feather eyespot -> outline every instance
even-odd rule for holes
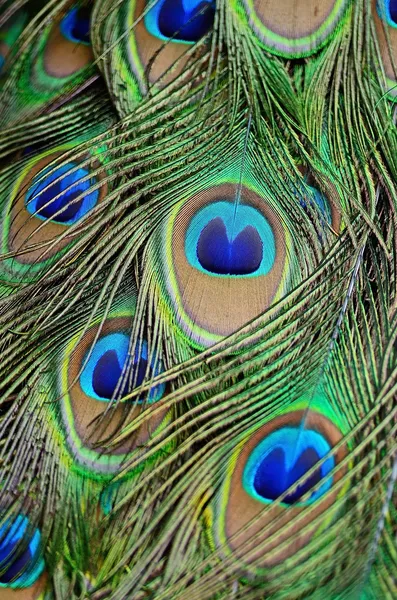
[[[18,86],[7,87],[11,80],[5,81],[5,86],[11,98],[0,114],[0,121],[4,127],[16,122],[24,123],[26,119],[37,113],[44,114],[49,106],[54,107],[61,96],[63,103],[68,95],[73,96],[80,86],[85,84],[89,77],[94,74],[93,62],[94,58],[89,36],[89,24],[88,9],[69,5],[67,9],[63,8],[53,15],[53,20],[44,19],[40,22],[35,24],[36,31],[34,39],[30,41],[29,52],[16,53],[15,60],[15,67],[18,72]],[[3,51],[0,35],[0,55]],[[6,40],[8,49],[13,46]]]
[[[100,19],[100,25],[92,31],[94,49],[99,61],[99,65],[115,98],[119,113],[125,117],[148,92],[155,94],[165,87],[172,86],[177,79],[181,86],[194,90],[202,84],[203,74],[209,59],[209,34],[213,28],[216,0],[127,0],[114,6],[110,0],[105,1],[114,16],[110,19]],[[99,3],[95,5],[93,19],[105,9]],[[106,42],[110,35],[120,42],[109,47]],[[118,76],[117,86],[112,75],[116,69]],[[201,64],[201,69],[194,68],[198,60]],[[193,46],[200,40],[198,47]]]
[[[315,207],[319,210],[321,216],[328,224],[332,224],[332,211],[328,199],[316,188],[312,186],[308,185],[309,194],[304,195],[300,195],[299,201],[302,208],[306,210],[308,206]]]
[[[7,519],[4,524],[0,527],[0,587],[23,588],[30,587],[38,580],[44,569],[44,561],[42,556],[41,539],[40,533],[38,529],[31,530],[27,517],[19,515],[12,523]]]
[[[28,13],[23,10],[20,10],[8,20],[0,30],[0,74],[1,74],[6,60],[11,50],[17,41],[28,20]]]
[[[47,168],[35,177],[25,196],[26,209],[36,217],[65,225],[71,225],[77,222],[93,208],[99,199],[99,190],[90,191],[88,190],[97,182],[94,177],[89,178],[89,170],[71,163],[53,170]]]
[[[280,215],[268,201],[260,188],[241,186],[240,201],[236,204],[236,183],[231,181],[210,187],[180,202],[158,232],[157,248],[161,248],[159,280],[163,293],[172,299],[166,303],[174,313],[174,320],[182,330],[189,342],[200,347],[211,346],[225,336],[233,333],[266,310],[283,292],[290,279],[295,262],[290,233]]]
[[[340,464],[347,455],[347,447],[342,441],[342,432],[332,419],[316,410],[295,410],[276,417],[245,437],[240,443],[236,444],[223,468],[223,479],[210,508],[210,534],[212,541],[223,554],[233,555],[242,568],[257,570],[277,564],[292,556],[310,541],[317,531],[324,529],[330,521],[327,511],[345,491],[340,483],[346,471],[346,466]]]
[[[11,256],[4,259],[1,265],[0,275],[3,282],[12,282],[33,281],[38,273],[55,261],[77,238],[65,235],[69,229],[83,219],[88,217],[89,211],[103,200],[107,192],[107,184],[101,183],[106,173],[100,169],[100,153],[94,156],[87,167],[87,155],[70,162],[61,163],[62,152],[69,149],[69,146],[62,146],[60,150],[40,153],[21,161],[17,176],[13,175],[1,198],[1,214],[2,252]]]
[[[153,434],[167,423],[170,415],[169,409],[161,407],[161,399],[165,391],[165,385],[154,386],[142,395],[123,402],[110,402],[112,398],[119,398],[163,371],[163,364],[157,357],[150,355],[146,340],[138,340],[133,356],[129,353],[131,328],[135,311],[135,297],[125,300],[125,307],[111,313],[98,332],[99,325],[92,325],[82,336],[78,332],[68,343],[64,350],[59,367],[59,392],[62,398],[60,408],[61,425],[67,446],[77,470],[82,470],[91,477],[111,477],[132,452],[144,453],[144,445]],[[132,427],[142,415],[141,423],[125,436],[119,444],[111,445],[112,439],[128,427]]]
[[[172,39],[172,41],[184,43],[194,43],[204,36],[211,28],[213,24],[215,11],[215,0],[160,0],[149,10],[145,16],[145,25],[149,33],[158,38],[164,40]]]
[[[327,179],[321,183],[321,190],[318,182],[311,171],[303,165],[299,165],[298,168],[304,178],[304,184],[300,183],[295,186],[294,191],[300,205],[311,220],[315,220],[319,238],[321,242],[323,237],[322,232],[331,228],[335,232],[339,232],[341,227],[341,212],[337,207],[340,196],[333,182]],[[322,187],[325,186],[325,191]]]
[[[379,73],[379,83],[383,88],[389,99],[395,101],[397,96],[395,61],[397,54],[397,4],[396,0],[372,0],[372,14],[375,25],[382,64],[378,67]]]
[[[64,37],[71,42],[76,43],[80,43],[88,45],[90,44],[90,11],[88,7],[73,7],[63,18],[60,24],[60,29]]]

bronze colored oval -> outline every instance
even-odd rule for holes
[[[254,0],[254,9],[259,19],[269,30],[286,38],[291,39],[297,39],[308,36],[319,29],[330,15],[335,4],[335,0],[285,0],[281,3],[280,0]]]
[[[149,418],[151,405],[132,405],[120,404],[111,409],[104,417],[104,421],[97,422],[105,411],[108,403],[92,398],[85,393],[81,387],[79,377],[84,358],[94,342],[98,327],[93,326],[85,335],[83,339],[78,343],[69,360],[68,373],[69,394],[74,420],[74,428],[86,447],[101,452],[97,444],[120,432],[121,428],[126,426],[132,422],[146,410],[149,416],[138,430],[126,439],[123,444],[112,450],[111,454],[116,455],[124,454],[145,443],[162,422],[168,410],[159,411],[153,418]],[[127,317],[114,317],[107,320],[102,327],[100,337],[116,331],[130,332],[132,324],[132,319]],[[106,454],[110,453],[106,448]],[[158,403],[154,403],[157,408]]]
[[[238,458],[231,478],[225,518],[225,532],[229,546],[238,558],[249,563],[254,561],[258,567],[271,567],[292,556],[309,542],[319,525],[314,525],[307,531],[302,530],[333,505],[340,491],[334,490],[322,499],[320,498],[310,506],[310,512],[277,536],[277,532],[305,511],[305,507],[266,505],[251,497],[245,490],[242,483],[243,472],[250,454],[262,439],[274,431],[286,425],[299,425],[305,416],[305,411],[300,410],[282,415],[270,421],[258,430],[244,446]],[[305,428],[318,430],[329,441],[331,446],[335,446],[342,438],[340,431],[331,421],[319,413],[309,412],[305,419]],[[335,453],[335,463],[339,464],[347,454],[347,448],[342,445]],[[342,479],[347,469],[343,466],[334,476],[333,485]],[[258,534],[266,528],[266,538],[275,535],[272,541],[267,543],[265,539]],[[282,542],[287,542],[283,549],[277,550]],[[245,557],[249,553],[249,560]],[[277,522],[272,526],[273,521]],[[247,526],[253,520],[252,524]]]
[[[172,254],[178,288],[184,309],[194,323],[209,332],[222,336],[230,335],[251,320],[263,313],[271,304],[280,287],[287,253],[285,236],[279,217],[263,199],[249,188],[243,187],[242,194],[242,203],[252,206],[265,216],[273,230],[276,248],[276,261],[268,274],[254,277],[216,277],[200,272],[189,263],[186,257],[184,244],[188,226],[195,212],[205,204],[222,199],[235,202],[236,186],[231,184],[224,184],[212,188],[194,196],[187,201],[176,217],[172,240]]]
[[[41,260],[46,260],[55,255],[69,244],[73,238],[66,237],[52,247],[51,251],[46,252],[46,243],[51,242],[68,230],[70,226],[43,220],[36,218],[28,212],[25,206],[25,195],[34,177],[43,169],[55,159],[63,155],[61,151],[46,156],[37,162],[24,177],[12,206],[9,233],[8,247],[9,251],[14,253],[18,261],[23,264],[31,264]],[[98,203],[102,201],[108,191],[105,182],[99,189]],[[41,244],[37,249],[28,249],[35,244]],[[100,173],[96,177],[100,180],[105,177]],[[94,164],[94,169],[100,165]],[[86,159],[82,157],[81,162]]]

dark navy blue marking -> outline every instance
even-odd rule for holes
[[[234,203],[221,200],[202,207],[192,218],[187,228],[185,240],[185,250],[187,259],[192,266],[205,273],[214,276],[235,276],[245,277],[265,275],[272,269],[276,256],[276,241],[271,227],[268,221],[257,209],[252,206],[240,204],[236,213]]]
[[[203,230],[200,235],[197,246],[197,257],[202,267],[209,272],[227,275],[245,275],[253,273],[259,269],[263,256],[263,246],[262,241],[256,229],[251,226],[246,226],[231,242],[228,238],[225,224],[222,219],[218,217],[209,222]]]
[[[30,213],[39,218],[66,225],[74,224],[96,205],[99,195],[99,190],[89,191],[92,185],[96,183],[96,179],[92,178],[81,181],[90,174],[85,168],[78,168],[72,163],[56,169],[45,176],[49,169],[44,170],[35,177],[25,196],[25,201],[27,209]],[[80,195],[81,199],[77,200]]]
[[[256,473],[254,480],[254,486],[257,493],[264,498],[274,500],[282,494],[294,483],[315,465],[321,459],[313,448],[309,448],[305,450],[298,456],[293,468],[289,471],[286,466],[286,459],[284,450],[280,448],[276,448],[269,453],[260,464]],[[304,484],[298,486],[295,492],[286,495],[283,501],[289,505],[297,501],[317,483],[321,480],[321,471],[319,467],[307,480]]]
[[[247,462],[243,476],[243,487],[253,497],[264,502],[272,502],[285,492],[331,451],[330,443],[319,432],[293,427],[283,427],[271,433],[261,441],[251,454]],[[292,504],[297,502],[318,483],[322,482],[306,502],[312,502],[325,493],[332,486],[332,477],[327,477],[335,465],[334,457],[330,456],[301,484],[297,488],[286,495],[282,501],[286,504]]]
[[[204,36],[212,28],[214,20],[216,3],[215,0],[159,0],[148,12],[145,16],[145,23],[146,27],[151,34],[161,39],[166,40],[171,39],[174,41],[182,43],[192,43],[196,42]]]
[[[90,45],[90,9],[87,7],[74,7],[65,15],[60,24],[61,31],[64,37],[70,41],[76,43],[81,43],[86,45]]]

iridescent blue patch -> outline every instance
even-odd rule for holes
[[[121,487],[118,482],[116,483],[112,483],[107,486],[102,492],[100,496],[100,503],[103,511],[105,515],[109,514],[117,503],[119,501],[122,499],[120,491]]]
[[[284,427],[271,433],[258,444],[249,457],[243,475],[243,487],[254,498],[265,503],[273,502],[330,452],[331,448],[330,444],[321,434],[314,431],[295,427]],[[332,478],[329,474],[335,466],[334,456],[330,456],[301,484],[293,491],[285,496],[283,500],[284,504],[292,504],[300,501],[301,497],[322,481],[316,491],[312,493],[307,503],[313,502],[325,493],[332,485]]]
[[[90,9],[87,7],[74,7],[65,15],[60,24],[60,29],[64,37],[70,41],[76,43],[81,43],[85,45],[90,45]]]
[[[52,173],[49,168],[41,172],[35,177],[25,195],[25,202],[27,210],[33,215],[44,220],[48,220],[65,225],[71,225],[75,223],[90,211],[96,205],[99,195],[99,190],[89,191],[91,187],[96,183],[96,179],[92,177],[83,181],[90,173],[86,170],[72,163],[55,169]]]
[[[255,208],[245,205],[240,205],[236,208],[232,202],[218,201],[201,208],[188,225],[185,241],[185,250],[187,259],[192,266],[205,273],[218,276],[257,276],[267,274],[274,265],[276,253],[276,246],[273,231],[267,219]]]
[[[379,15],[389,26],[393,27],[397,27],[397,0],[377,0],[377,11]]]
[[[307,207],[307,201],[312,207],[316,206],[319,210],[323,218],[330,224],[332,223],[332,217],[331,208],[328,200],[319,190],[312,186],[306,185],[310,192],[310,196],[302,197],[300,194],[299,199],[300,204],[305,210]]]
[[[41,536],[38,529],[30,530],[28,518],[19,515],[12,523],[7,519],[0,528],[0,587],[22,588],[32,586],[37,580],[45,568],[44,561],[42,556],[41,541]]]
[[[0,74],[1,72],[2,71],[4,66],[5,60],[4,56],[0,54]]]
[[[163,370],[160,363],[148,365],[148,350],[146,342],[142,342],[140,346],[136,348],[132,366],[132,373],[123,373],[123,368],[127,365],[129,345],[129,335],[122,333],[111,333],[99,339],[92,350],[87,353],[88,361],[80,377],[80,385],[85,394],[98,400],[108,401],[116,396],[121,397],[129,393],[132,382],[136,388],[143,383],[145,376],[157,375]],[[166,386],[162,384],[153,388],[148,395],[147,402],[154,402],[160,399]],[[134,401],[143,402],[142,398]]]
[[[183,43],[192,43],[196,42],[212,29],[214,19],[216,2],[213,0],[159,0],[147,13],[144,18],[145,25],[149,33],[162,40],[167,40],[171,39],[176,42]],[[152,4],[152,0],[148,0],[147,5]]]
[[[197,257],[200,264],[204,269],[215,274],[232,275],[246,275],[254,273],[259,269],[263,258],[263,246],[262,241],[256,229],[250,225],[246,226],[234,239],[229,239],[227,233],[226,226],[221,217],[216,217],[205,226],[200,235],[197,246]]]

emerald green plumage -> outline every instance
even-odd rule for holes
[[[0,273],[0,598],[55,600],[144,600],[261,600],[382,600],[396,597],[397,467],[396,141],[391,68],[384,52],[394,53],[393,3],[359,0],[260,2],[249,0],[95,0],[91,2],[17,2],[0,3],[0,40],[10,41],[0,90],[0,197],[2,248]],[[18,23],[10,35],[6,24]]]

